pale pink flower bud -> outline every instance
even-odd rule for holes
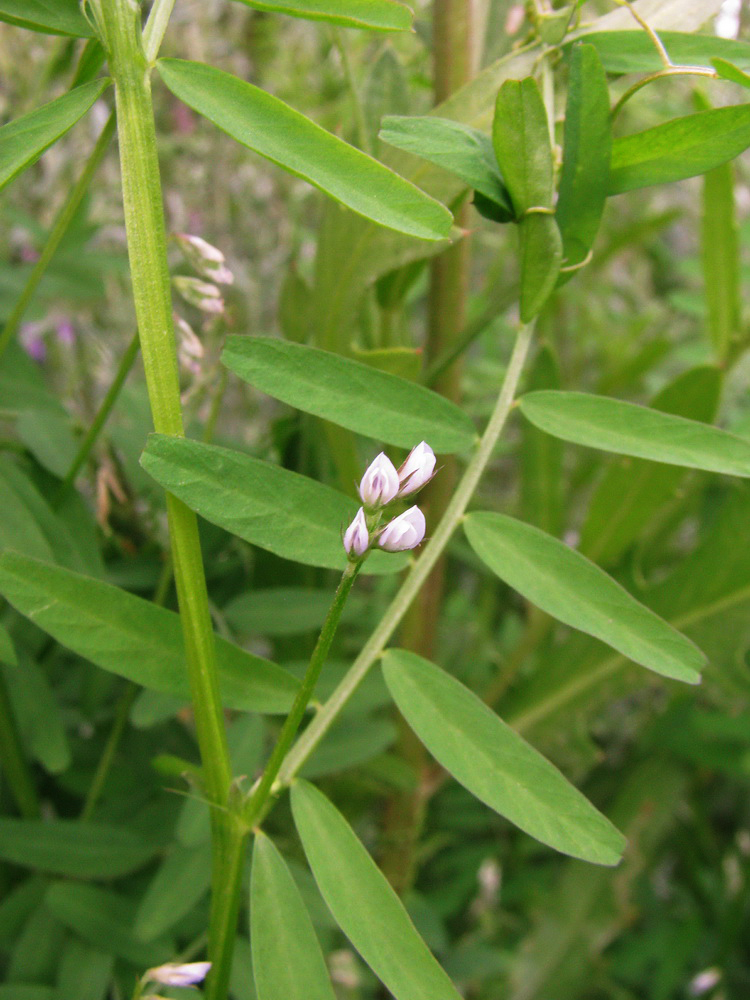
[[[424,538],[426,527],[424,514],[417,506],[413,506],[390,522],[381,532],[378,540],[380,547],[390,552],[397,552],[412,549],[419,545]]]
[[[180,965],[174,964],[166,964],[148,970],[145,978],[166,985],[180,987],[190,986],[202,981],[208,973],[211,967],[211,962],[197,962]]]
[[[231,285],[235,277],[226,265],[225,258],[221,251],[200,237],[187,234],[175,234],[175,238],[185,258],[194,268],[202,276],[218,283]]]
[[[203,345],[189,324],[181,317],[176,312],[173,316],[176,328],[179,334],[178,357],[182,364],[191,371],[198,371],[200,367],[200,362],[204,356],[204,350]]]
[[[382,451],[373,461],[365,472],[359,487],[359,493],[362,500],[367,507],[378,507],[386,505],[396,497],[399,489],[399,479],[397,470],[388,457]]]
[[[432,449],[426,442],[423,441],[412,450],[398,470],[400,485],[399,496],[405,496],[419,490],[433,477],[436,461],[435,455]]]
[[[177,276],[172,279],[175,286],[184,300],[203,312],[214,314],[221,314],[224,310],[224,302],[219,288],[215,285],[197,278],[186,276]]]
[[[343,538],[343,545],[349,557],[354,559],[362,557],[369,547],[370,543],[370,539],[363,508],[360,507],[354,519],[346,531]]]

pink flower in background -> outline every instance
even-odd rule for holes
[[[413,549],[421,543],[425,536],[426,524],[424,515],[418,506],[414,506],[391,521],[382,531],[378,540],[380,547],[389,552],[397,552]]]

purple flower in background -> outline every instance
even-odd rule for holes
[[[61,343],[70,346],[74,344],[75,340],[75,329],[70,319],[64,318],[57,323],[56,332],[58,340]]]
[[[208,973],[211,967],[211,962],[197,962],[180,965],[174,964],[166,964],[148,970],[145,978],[165,985],[181,987],[190,986],[202,981]]]

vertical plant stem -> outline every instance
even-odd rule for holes
[[[115,128],[115,116],[114,111],[108,119],[80,176],[58,213],[41,254],[36,262],[16,303],[0,335],[0,358],[3,355],[8,345],[15,335],[26,311],[87,190],[91,180],[103,157],[112,139]]]
[[[163,207],[148,64],[141,43],[138,5],[126,0],[89,0],[106,51],[115,85],[124,210],[135,307],[154,428],[157,432],[180,437],[184,435],[173,324]],[[236,821],[229,811],[231,771],[219,691],[214,643],[196,515],[183,504],[167,493],[167,509],[173,563],[206,797],[212,804],[213,864],[209,954],[217,956],[205,990],[208,1000],[224,998],[229,972],[224,966],[230,959],[236,929],[227,925],[227,900],[239,893],[239,886],[227,882],[238,879]]]
[[[57,491],[54,501],[55,506],[59,504],[73,484],[78,473],[88,458],[119,396],[121,390],[131,370],[139,349],[139,338],[137,332],[130,342],[121,360],[114,378],[89,428],[80,445],[77,453]]]
[[[81,812],[79,818],[82,823],[90,820],[102,792],[119,744],[125,729],[132,704],[139,690],[138,685],[131,682],[127,682],[117,704],[114,721],[108,736],[103,753],[99,760]]]
[[[2,771],[21,815],[28,820],[40,817],[40,807],[36,788],[22,746],[3,673],[0,668],[0,760],[2,764]]]
[[[519,328],[500,393],[484,433],[458,485],[445,514],[380,621],[346,675],[286,756],[277,778],[284,787],[290,783],[326,734],[342,709],[381,654],[448,543],[455,529],[462,519],[474,491],[487,465],[510,412],[533,333],[534,323]]]
[[[245,819],[250,827],[258,822],[273,788],[274,783],[299,727],[312,696],[341,617],[347,598],[361,566],[359,562],[347,564],[318,638],[305,674],[290,712],[283,725],[281,732],[258,785],[251,797],[245,812]]]
[[[401,754],[415,772],[416,788],[393,793],[386,807],[384,831],[385,849],[381,862],[382,869],[397,892],[402,893],[410,886],[413,877],[415,848],[421,830],[426,803],[424,789],[428,759],[422,744],[399,716],[400,731],[399,746]],[[452,348],[461,341],[465,326],[470,267],[470,242],[464,238],[433,259],[430,266],[426,358],[428,365],[452,353]],[[472,78],[475,64],[475,0],[435,0],[433,8],[434,92],[436,104],[441,104]],[[431,659],[444,593],[445,562],[441,556],[404,621],[402,632],[403,646]],[[455,489],[457,474],[456,457],[450,456],[442,460],[441,474],[430,486],[425,503],[425,514],[433,524],[443,516]],[[452,401],[460,403],[462,368],[460,353],[455,353],[453,359],[433,381],[433,389]],[[469,222],[468,205],[464,204],[455,213],[455,224],[465,228]]]

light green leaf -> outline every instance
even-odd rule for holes
[[[498,166],[491,138],[477,129],[459,122],[432,116],[415,117],[401,116],[388,116],[383,119],[379,138],[390,145],[418,156],[454,174],[467,184],[504,210],[508,221],[514,217],[514,210]]]
[[[612,463],[592,494],[587,514],[581,529],[580,551],[589,558],[604,565],[613,565],[635,540],[649,521],[675,494],[686,473],[682,468],[622,456]],[[722,382],[719,369],[707,366],[701,366],[683,373],[656,396],[651,405],[653,409],[693,419],[711,421],[716,413]],[[555,440],[550,435],[544,434],[547,441]]]
[[[0,557],[0,593],[19,611],[65,646],[104,669],[152,689],[189,698],[189,690],[181,625],[177,614],[105,583],[16,553],[7,552]],[[247,652],[217,636],[216,643],[219,676],[224,704],[229,708],[275,713],[288,711],[298,686],[295,680],[279,667]]]
[[[231,336],[222,355],[222,362],[244,380],[264,392],[290,405],[372,438],[409,449],[425,439],[437,453],[449,453],[470,448],[476,438],[476,431],[469,417],[453,403],[424,387],[330,352],[276,338]]]
[[[55,100],[3,126],[0,130],[0,190],[21,172],[34,163],[47,149],[67,132],[88,111],[109,85],[109,80],[95,80],[83,85]]]
[[[750,442],[713,426],[618,400],[586,393],[542,391],[529,394],[521,398],[520,409],[527,418],[538,427],[564,440],[603,450],[664,463],[731,475],[750,477]]]
[[[144,866],[156,852],[154,846],[130,831],[120,827],[67,820],[45,821],[2,817],[0,821],[0,859],[42,872],[79,878],[113,878],[127,874]]]
[[[65,771],[70,766],[71,754],[68,742],[62,708],[43,670],[25,651],[21,650],[19,669],[0,668],[4,675],[18,727],[29,755],[40,762],[48,772],[55,774]]]
[[[297,781],[292,788],[291,799],[295,823],[313,874],[323,897],[337,922],[364,960],[397,1000],[460,1000],[459,994],[418,934],[403,905],[345,819],[320,791],[305,781]]]
[[[383,670],[387,684],[401,713],[423,743],[439,763],[476,797],[534,838],[563,853],[598,864],[616,865],[626,844],[621,834],[555,767],[500,719],[468,688],[427,660],[407,650],[388,650],[383,659]]]
[[[613,142],[610,171],[609,196],[635,189],[679,180],[704,173],[734,158],[750,146],[750,104],[717,108],[674,119],[644,131],[618,138]]]
[[[464,528],[471,546],[482,561],[503,580],[534,604],[560,621],[601,640],[635,661],[662,675],[690,683],[698,683],[706,659],[696,646],[637,600],[602,570],[583,556],[560,541],[532,526],[501,514],[487,513],[472,513],[465,519]]]
[[[311,780],[357,767],[379,756],[397,741],[398,731],[391,719],[379,716],[359,717],[341,719],[332,727],[303,766],[300,773],[304,777]]]
[[[341,538],[343,531],[356,514],[358,503],[332,489],[306,477],[242,453],[191,440],[151,434],[141,460],[142,466],[155,480],[206,519],[245,540],[284,558],[311,565],[343,570],[346,560]],[[365,562],[365,572],[392,572],[402,568],[406,560],[394,554],[374,551]]]
[[[750,88],[750,75],[737,67],[736,65],[721,58],[713,58],[711,62],[719,76],[746,88]],[[738,43],[745,45],[750,52],[750,47],[745,43]],[[750,58],[746,64],[750,67]]]
[[[386,31],[408,30],[412,27],[413,13],[406,5],[388,0],[240,0],[250,7],[261,10],[314,20],[319,20],[346,27]]]
[[[615,74],[648,73],[660,70],[663,66],[659,53],[651,40],[642,29],[618,31],[605,31],[586,33],[583,37],[586,43],[596,47],[606,71]],[[750,67],[750,46],[747,42],[707,35],[660,30],[658,34],[670,57],[677,64],[710,67],[714,57],[722,57],[742,67]],[[704,15],[710,18],[710,11]]]
[[[522,430],[521,461],[521,495],[519,508],[526,520],[553,535],[560,535],[562,523],[562,491],[563,475],[562,468],[563,446],[558,440],[540,431],[531,424],[525,423]],[[542,343],[527,377],[526,386],[529,391],[556,388],[560,385],[557,357],[549,344]]]
[[[269,838],[262,833],[257,834],[254,845],[250,894],[250,934],[252,947],[253,971],[258,1000],[335,1000],[326,965],[312,922],[293,878],[280,854]]]
[[[559,276],[563,250],[561,235],[554,217],[548,214],[532,213],[522,218],[519,224],[521,262],[520,295],[520,313],[522,322],[528,323],[537,315],[554,289]]]
[[[52,561],[53,557],[52,551],[37,520],[30,509],[25,497],[19,495],[13,486],[18,476],[12,462],[0,462],[0,490],[2,494],[2,517],[0,517],[0,552],[11,546],[37,558]]]
[[[161,78],[175,95],[239,142],[292,173],[306,180],[355,212],[388,228],[425,240],[443,240],[449,237],[452,219],[446,208],[376,160],[344,142],[270,94],[221,70],[200,63],[170,59],[157,62]]]
[[[576,44],[572,50],[564,133],[564,155],[555,217],[562,237],[564,264],[569,267],[584,261],[592,247],[598,230],[607,194],[611,140],[609,98],[605,73],[595,47],[587,44]],[[569,272],[564,279],[575,273]]]
[[[21,412],[18,417],[16,428],[19,438],[42,466],[62,480],[77,454],[77,444],[66,421],[61,421],[46,410],[29,409]]]
[[[130,929],[133,923],[135,908],[132,902],[115,893],[79,883],[54,883],[48,890],[45,897],[48,908],[59,921],[95,948],[115,955],[143,969],[167,962],[174,954],[174,942],[164,938],[148,943],[140,942]]]
[[[160,866],[151,881],[139,905],[133,929],[136,937],[143,941],[150,941],[169,930],[196,905],[209,890],[211,879],[211,847],[207,843],[194,847],[177,846]]]
[[[536,82],[531,76],[520,80],[508,80],[502,84],[496,101],[492,140],[498,163],[518,218],[531,207],[552,207],[554,170],[547,114]]]
[[[45,33],[70,35],[78,37],[91,37],[92,29],[80,11],[79,0],[0,0],[0,20],[24,28]]]

